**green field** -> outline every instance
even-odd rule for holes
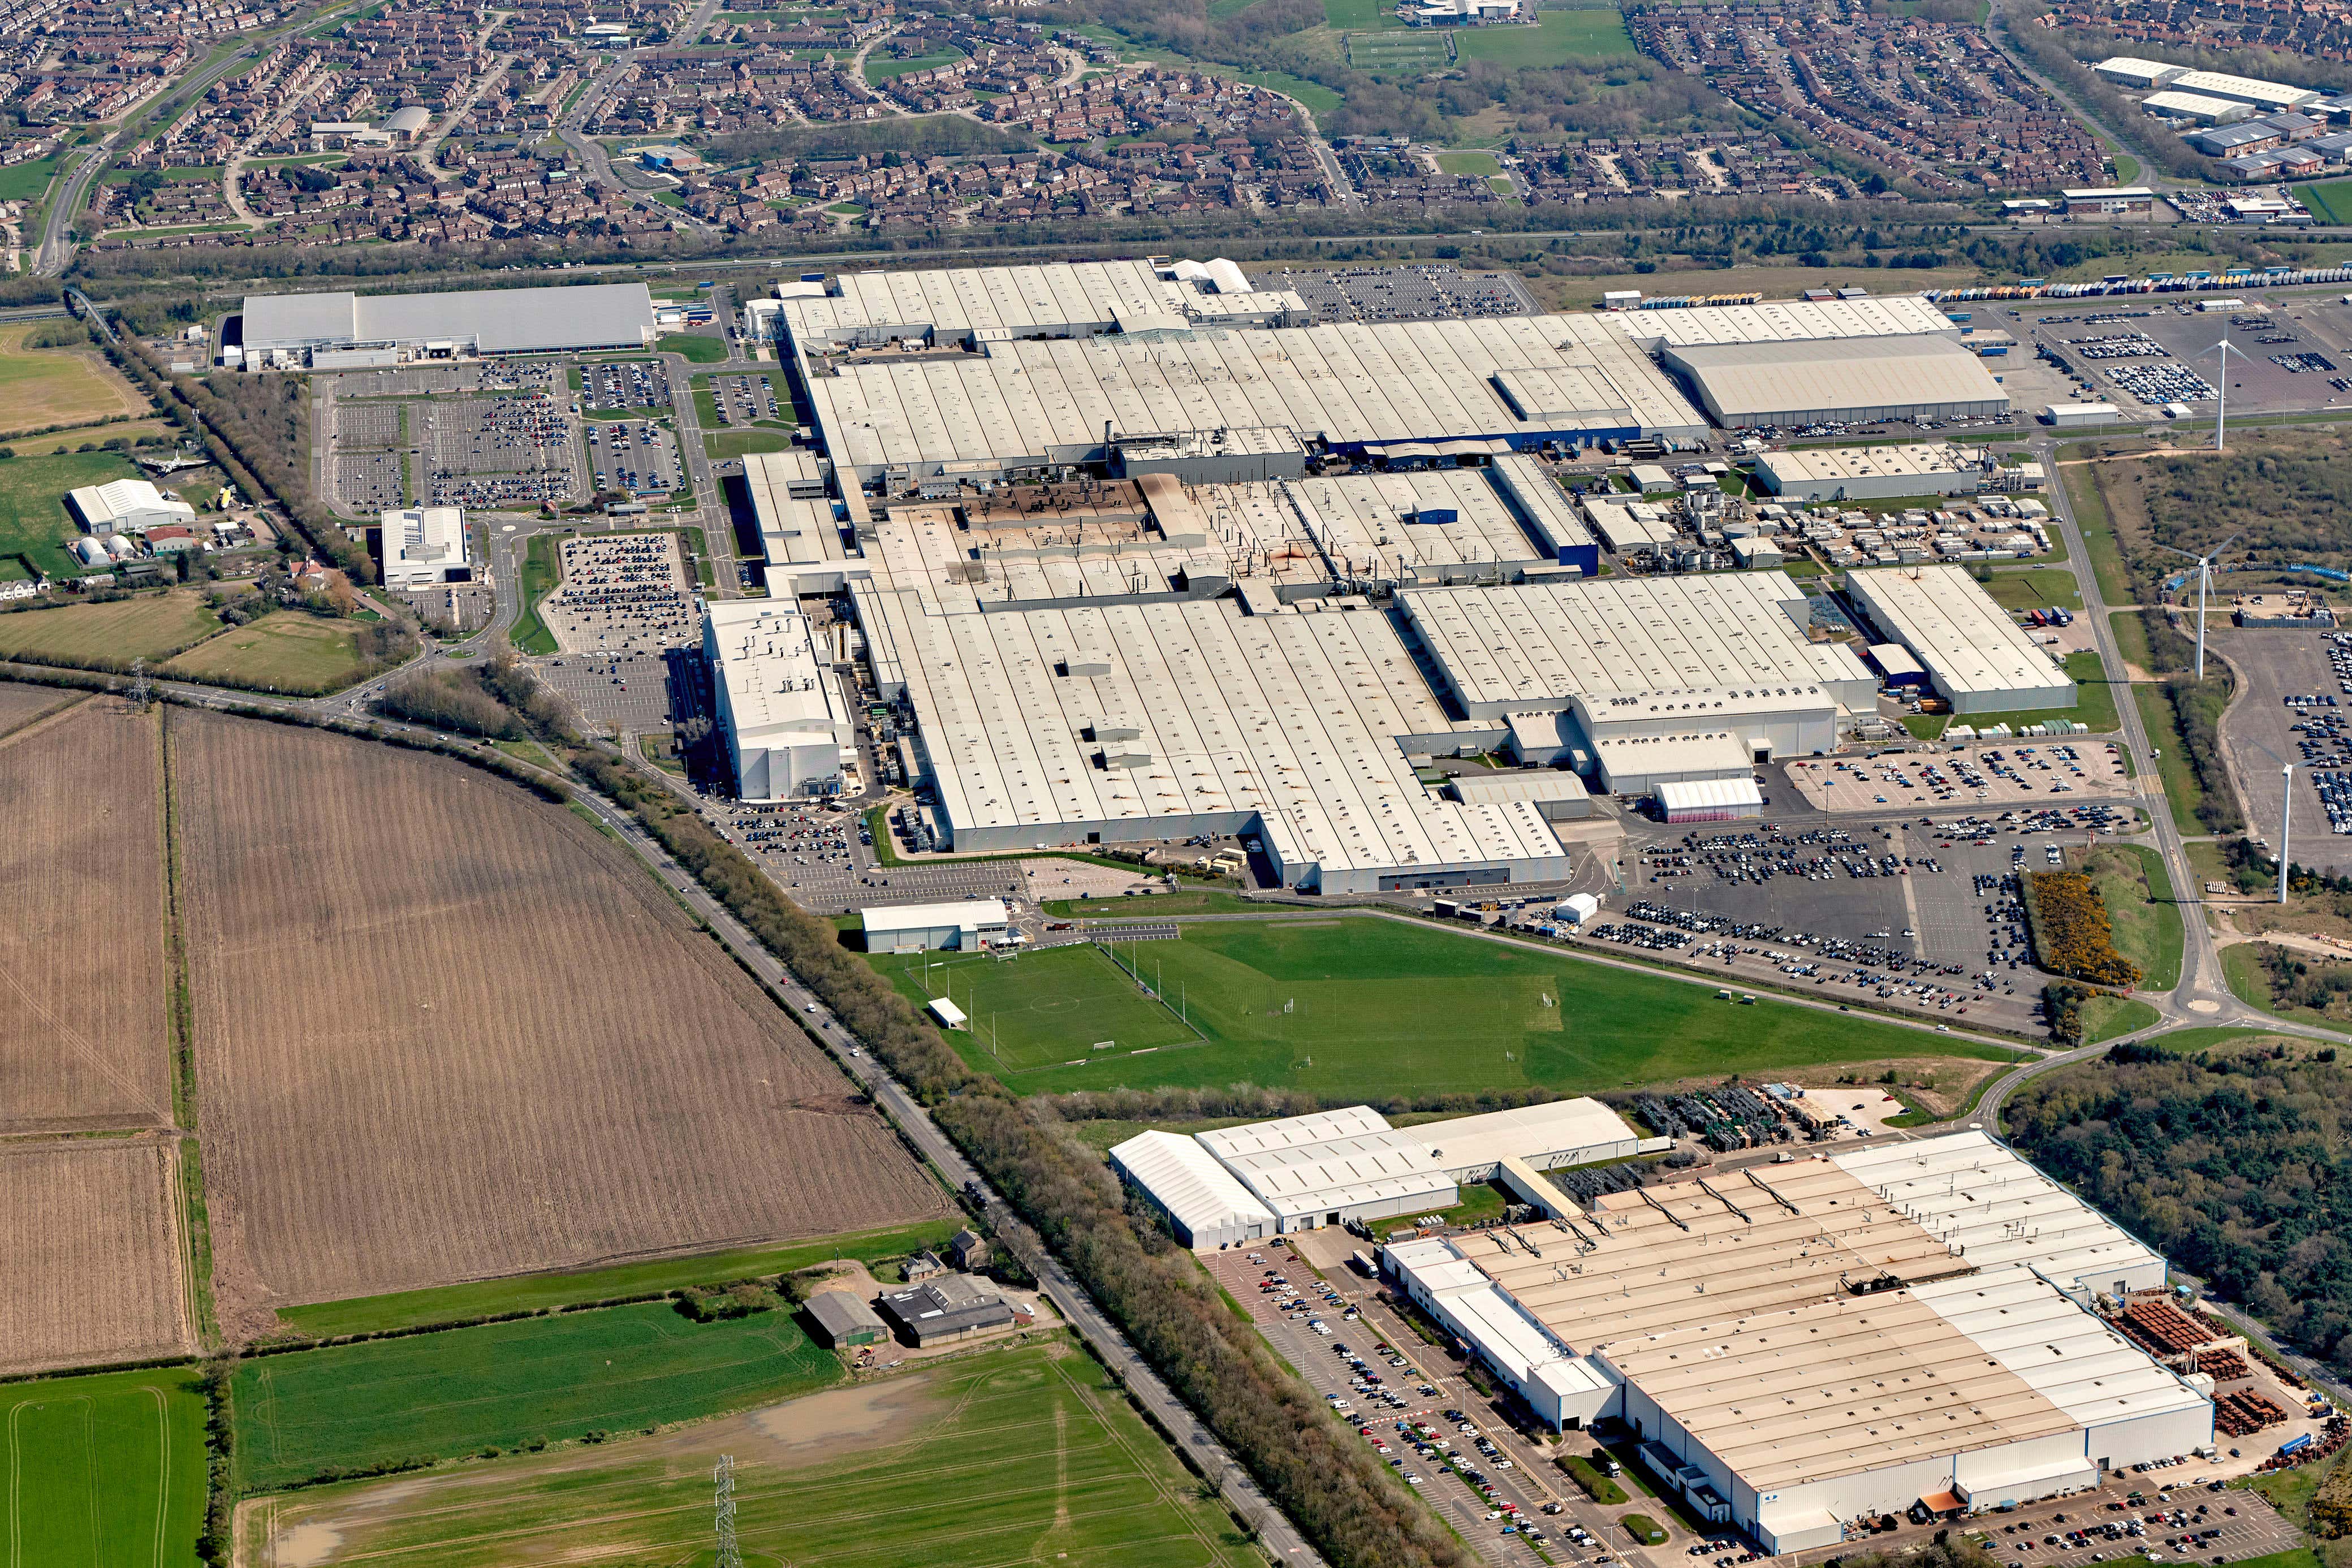
[[[205,1506],[205,1406],[193,1368],[173,1368],[12,1384],[0,1390],[7,1442],[7,1566],[13,1568],[173,1568],[194,1562]]]
[[[278,611],[219,633],[176,657],[161,673],[171,676],[302,695],[334,691],[359,679],[366,667],[356,648],[358,622],[325,619],[297,611]]]
[[[2299,186],[2296,193],[2319,223],[2339,225],[2352,224],[2352,181],[2336,181]]]
[[[2073,572],[2054,568],[1998,572],[1986,586],[1989,596],[2006,610],[2018,611],[2060,607],[2076,611],[2081,609],[2079,588]]]
[[[2083,1004],[2084,1044],[2095,1044],[2149,1027],[2161,1021],[2161,1016],[2154,1006],[2136,998],[2099,995]]]
[[[2182,914],[2160,855],[2154,849],[2132,845],[2102,845],[2076,862],[2090,873],[2108,910],[2115,948],[2141,967],[2145,976],[2138,989],[2168,992],[2179,984],[2185,940]]]
[[[1327,25],[1340,31],[1360,30],[1402,29],[1407,25],[1396,15],[1395,0],[1322,0]]]
[[[879,55],[869,55],[864,64],[864,76],[869,85],[877,85],[905,74],[953,65],[966,57],[960,50],[944,49],[911,57],[895,57]]]
[[[657,352],[679,354],[691,363],[722,363],[728,357],[727,346],[721,338],[697,333],[680,332],[663,335],[654,345]]]
[[[386,1559],[416,1568],[512,1568],[567,1561],[705,1565],[711,1562],[711,1465],[721,1451],[732,1455],[739,1536],[746,1563],[887,1568],[916,1563],[945,1568],[1235,1568],[1264,1562],[1220,1507],[1197,1496],[1192,1480],[1096,1364],[1060,1342],[989,1351],[859,1390],[878,1414],[863,1415],[829,1398],[761,1411],[754,1421],[548,1458],[513,1458],[447,1477],[341,1486],[289,1499],[275,1519],[279,1541],[317,1519],[340,1533],[334,1561]],[[248,1538],[249,1561],[265,1543]]]
[[[1445,68],[1454,62],[1446,38],[1420,28],[1412,30],[1349,34],[1344,42],[1346,62],[1352,68],[1369,72],[1417,73]]]
[[[199,595],[177,591],[96,604],[79,604],[0,615],[0,657],[21,653],[37,653],[63,662],[105,659],[166,658],[220,629],[221,622]]]
[[[578,1438],[593,1432],[625,1433],[807,1393],[844,1375],[838,1360],[813,1344],[785,1312],[698,1325],[665,1301],[247,1359],[236,1370],[234,1389],[237,1472],[244,1489],[266,1490],[337,1470]]]
[[[121,453],[100,453],[0,459],[0,555],[26,554],[38,570],[52,577],[72,577],[82,571],[62,543],[81,532],[66,507],[66,496],[73,488],[138,476],[138,468]],[[0,426],[11,423],[5,414],[0,414]]]
[[[2136,603],[2136,596],[2096,476],[2095,465],[2087,462],[2064,462],[2062,455],[2060,469],[2102,600],[2111,608]]]
[[[1052,952],[958,973],[953,1000],[973,1013],[977,1033],[950,1031],[950,1041],[976,1067],[1002,1074],[1027,1093],[1128,1086],[1253,1084],[1368,1097],[1538,1086],[1575,1093],[1679,1078],[1931,1053],[2006,1058],[2007,1053],[1858,1015],[1826,1013],[1767,999],[1751,1008],[1726,1005],[1708,986],[1496,943],[1419,922],[1360,917],[1192,924],[1180,940],[1135,944],[1134,960],[1206,1040],[1139,1054],[1090,1048],[1123,1029],[1095,1005],[1141,1006],[1144,1000],[1111,973],[1084,1005],[1066,1000],[1076,956],[1047,967]],[[909,996],[920,995],[900,958],[882,959]],[[998,1056],[985,1043],[992,1009],[1002,1038]]]
[[[715,460],[741,457],[748,455],[788,451],[793,444],[793,434],[790,431],[734,428],[706,432],[703,438],[707,455]]]
[[[509,635],[513,647],[528,654],[549,654],[557,651],[557,643],[537,612],[540,603],[560,585],[561,572],[555,541],[550,536],[536,533],[528,540],[520,573],[523,606]]]
[[[1437,155],[1436,162],[1441,172],[1459,175],[1492,176],[1501,174],[1501,166],[1494,153],[1483,152],[1443,152]]]
[[[625,1264],[605,1269],[478,1281],[373,1297],[278,1309],[279,1322],[316,1338],[379,1333],[519,1312],[542,1311],[590,1301],[792,1271],[836,1259],[852,1259],[870,1264],[945,1246],[957,1226],[941,1220],[793,1243]],[[532,747],[530,753],[511,752],[545,766],[544,755]]]
[[[1547,68],[1569,64],[1634,59],[1640,57],[1620,13],[1613,10],[1555,11],[1538,13],[1538,26],[1504,26],[1465,29],[1454,42],[1459,57],[1465,60],[1485,60],[1515,67]]]
[[[2185,834],[2202,834],[2206,830],[2195,812],[2204,795],[2190,762],[2173,706],[2159,686],[2137,684],[2132,689],[2149,743],[2161,754],[2154,761],[2176,829]]]
[[[39,199],[58,169],[59,158],[52,156],[21,162],[0,169],[0,201],[33,202]]]
[[[1980,730],[2004,722],[2013,728],[2057,719],[2084,724],[2092,734],[2112,732],[2118,727],[2116,692],[2128,689],[2127,683],[2109,682],[2100,654],[2088,651],[2069,654],[2064,663],[2064,672],[2077,683],[2077,700],[2074,707],[1973,713],[1963,716],[1966,722]]]
[[[1010,1076],[1090,1059],[1199,1045],[1200,1040],[1173,1011],[1149,997],[1099,949],[1090,944],[1034,951],[1009,960],[986,956],[950,958],[941,954],[876,956],[875,964],[919,1008],[934,996],[949,998],[971,1018],[971,1033],[956,1037],[964,1052]],[[1136,949],[1147,977],[1161,950],[1180,944],[1151,943]],[[1134,956],[1122,945],[1121,960]]]

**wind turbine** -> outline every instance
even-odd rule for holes
[[[2196,679],[2202,681],[2205,663],[2205,620],[2212,562],[2242,535],[2238,533],[2200,556],[2161,544],[2158,548],[2198,563],[2199,582],[2196,665],[2195,670]]]
[[[2219,355],[2219,406],[2217,417],[2216,451],[2226,451],[2226,399],[2230,356],[2234,354],[2242,361],[2250,358],[2228,340],[2226,326],[2221,339],[2212,347],[2195,356],[2199,360],[2214,355]]]

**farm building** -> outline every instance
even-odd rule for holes
[[[1969,1511],[2006,1507],[2095,1484],[2102,1470],[2186,1454],[2212,1437],[2212,1405],[2200,1392],[2125,1342],[2082,1305],[2082,1292],[2162,1283],[2165,1262],[1979,1132],[1748,1169],[1735,1190],[1700,1179],[1604,1196],[1542,1225],[1408,1241],[1383,1249],[1384,1270],[1556,1427],[1621,1418],[1642,1439],[1643,1463],[1702,1517],[1747,1531],[1775,1554],[1837,1543],[1846,1521],[1900,1511],[1949,1492]],[[1573,1274],[1545,1255],[1561,1228],[1577,1235]],[[1874,1386],[1866,1402],[1849,1394],[1865,1377]]]
[[[810,619],[792,601],[710,601],[704,623],[704,652],[712,670],[719,721],[735,773],[739,796],[746,800],[776,801],[838,792],[844,759],[854,756],[854,722],[827,654],[820,654]]]
[[[1727,428],[1784,427],[1895,420],[1989,418],[2007,413],[2011,399],[1975,354],[1954,337],[1928,334],[1795,341],[1666,346],[1661,361],[1685,382],[1714,421]]]
[[[944,1273],[902,1291],[884,1293],[878,1301],[880,1312],[905,1342],[918,1348],[973,1337],[1014,1324],[1019,1314],[999,1295],[966,1274]]]
[[[161,492],[152,482],[142,478],[124,478],[71,490],[68,497],[73,510],[89,534],[100,538],[118,533],[141,533],[155,526],[193,526],[196,514],[192,505]]]
[[[1370,1107],[1356,1106],[1214,1131],[1190,1137],[1149,1131],[1110,1150],[1115,1169],[1169,1217],[1181,1239],[1198,1251],[1239,1245],[1275,1234],[1449,1208],[1457,1201],[1460,1183],[1493,1180],[1507,1161],[1539,1170],[1631,1156],[1653,1148],[1609,1108],[1588,1098],[1394,1128]]]
[[[1958,564],[1931,564],[1848,573],[1847,591],[1858,607],[1885,637],[1908,650],[1957,714],[2073,707],[2077,700],[2074,683]]]
[[[634,283],[371,296],[344,292],[247,296],[241,309],[241,342],[247,365],[279,358],[293,365],[391,364],[404,359],[643,348],[655,335],[654,311],[646,284]]]
[[[867,1302],[845,1291],[832,1289],[811,1295],[806,1304],[809,1316],[817,1328],[821,1342],[832,1348],[876,1343],[889,1338],[889,1327]]]
[[[1003,899],[990,898],[950,903],[872,907],[860,911],[868,953],[903,953],[930,950],[975,950],[1003,942],[1008,935],[1009,913]]]
[[[381,575],[384,586],[394,588],[418,587],[472,580],[462,508],[455,507],[412,507],[381,511]]]

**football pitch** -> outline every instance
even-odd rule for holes
[[[205,1504],[205,1407],[193,1368],[175,1368],[30,1382],[0,1387],[0,1416],[5,1416],[8,1462],[5,1568],[174,1568],[194,1562]]]
[[[549,1456],[515,1458],[439,1476],[311,1489],[268,1505],[247,1542],[248,1560],[286,1562],[268,1548],[323,1540],[332,1550],[306,1562],[394,1561],[408,1568],[510,1568],[555,1563],[707,1564],[713,1561],[712,1469],[720,1454],[731,1457],[738,1537],[746,1564],[824,1563],[828,1568],[894,1568],[913,1561],[951,1568],[1234,1568],[1262,1562],[1224,1513],[1193,1495],[1189,1478],[1091,1362],[1061,1340],[970,1355],[903,1377],[860,1385],[696,1429]]]
[[[1706,986],[1496,943],[1418,923],[1361,917],[1192,923],[1178,940],[1118,946],[1118,963],[1131,963],[1166,1000],[1155,1004],[1097,949],[1055,949],[1008,960],[962,960],[952,998],[973,1015],[974,1030],[948,1036],[966,1060],[1028,1093],[1122,1087],[1257,1085],[1370,1098],[1529,1087],[1583,1093],[1685,1077],[1931,1054],[2006,1059],[2009,1053],[1874,1019],[1766,1000],[1733,1007]],[[1156,1041],[1120,1031],[1148,1026],[1154,1007],[1167,1021]],[[999,1020],[994,1050],[987,1021]]]
[[[247,1490],[265,1490],[339,1471],[605,1434],[618,1435],[811,1391],[845,1375],[835,1356],[814,1346],[785,1311],[698,1325],[661,1301],[247,1359],[234,1375],[236,1448],[239,1481]]]

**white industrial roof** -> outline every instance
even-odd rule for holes
[[[1110,1160],[1141,1186],[1188,1231],[1198,1235],[1226,1228],[1244,1228],[1254,1223],[1271,1230],[1276,1218],[1219,1161],[1193,1138],[1152,1129],[1119,1144],[1108,1150]]]
[[[1589,798],[1589,791],[1575,773],[1558,768],[1539,768],[1512,771],[1472,772],[1455,776],[1451,781],[1455,799],[1475,801],[1515,800],[1538,801],[1581,800]]]
[[[1754,763],[1749,741],[1727,730],[1714,729],[1702,732],[1675,734],[1637,734],[1595,737],[1594,751],[1601,772],[1613,789],[1622,789],[1620,779],[1643,779],[1664,773],[1699,773],[1748,777]]]
[[[1277,426],[1337,445],[1388,449],[1459,439],[1536,438],[1581,430],[1698,434],[1706,423],[1644,353],[1599,317],[1570,316],[1211,331],[1140,341],[1119,336],[988,342],[984,351],[845,361],[810,375],[814,418],[836,463],[871,476],[898,463],[923,469],[962,460],[1022,465],[1072,460],[1102,448],[1105,432],[1131,435],[1237,425]],[[1563,407],[1533,419],[1514,412],[1492,379],[1504,371],[1573,371],[1579,384]]]
[[[854,724],[828,659],[819,656],[810,619],[797,610],[794,600],[710,601],[707,610],[710,640],[718,653],[716,676],[723,683],[732,726],[740,745],[775,747],[813,744],[820,735],[838,744],[849,744]]]
[[[387,584],[425,574],[438,575],[467,564],[467,541],[462,508],[455,507],[415,507],[381,511],[380,521],[384,555],[381,571]]]
[[[2074,1420],[2086,1427],[2199,1406],[2206,1397],[2108,1327],[2023,1263],[2010,1263],[1961,1278],[1914,1283],[1911,1293]]]
[[[1805,596],[1784,572],[1764,571],[1686,578],[1608,579],[1490,588],[1418,590],[1398,595],[1403,609],[1468,713],[1528,712],[1546,704],[1566,706],[1572,696],[1685,688],[1820,686],[1851,708],[1866,702],[1877,684],[1848,646],[1807,641]]]
[[[1981,1131],[1947,1136],[1866,1148],[1835,1157],[1836,1164],[1875,1190],[1916,1223],[1955,1247],[1959,1256],[1984,1267],[2020,1261],[2062,1284],[2105,1291],[2117,1279],[2137,1276],[2135,1285],[2161,1282],[2164,1260]]]
[[[945,903],[876,906],[860,909],[863,929],[869,932],[924,931],[945,928],[970,930],[1005,925],[1009,916],[1003,899],[990,898]]]
[[[1421,785],[1396,736],[1444,735],[1454,728],[1385,617],[1370,611],[1245,614],[1234,601],[1136,601],[976,614],[940,614],[917,593],[856,583],[861,622],[879,658],[902,672],[937,776],[942,810],[958,832],[987,829],[1060,843],[1075,822],[1142,837],[1150,820],[1225,813],[1258,814],[1286,868],[1425,868],[1562,857],[1559,838],[1531,804],[1465,805],[1438,799]],[[1101,767],[1086,732],[1107,724],[1135,732],[1111,748],[1141,762]]]
[[[1654,787],[1655,799],[1668,813],[1680,810],[1761,807],[1762,795],[1751,774],[1738,778],[1661,782]]]
[[[1533,1319],[1444,1238],[1428,1238],[1391,1245],[1387,1249],[1396,1267],[1410,1271],[1497,1365],[1520,1381],[1540,1383],[1563,1395],[1599,1390],[1605,1385],[1601,1375]]]
[[[1766,452],[1758,458],[1758,467],[1770,472],[1780,486],[1796,482],[1842,481],[1870,477],[1900,476],[1938,477],[1957,474],[1975,465],[1949,444],[1924,444]]]
[[[1497,1163],[1506,1158],[1555,1157],[1589,1150],[1596,1160],[1611,1150],[1628,1155],[1639,1135],[1613,1111],[1596,1099],[1574,1098],[1418,1124],[1411,1130],[1429,1142],[1433,1155],[1449,1170],[1464,1170]],[[1569,777],[1573,775],[1547,774],[1542,777]]]
[[[1968,695],[2043,690],[2072,682],[1961,566],[1948,562],[1849,572],[1847,584],[1874,622],[1915,653],[1941,690],[1957,701]]]
[[[2143,108],[2150,110],[2168,111],[2201,119],[2215,120],[2225,118],[2233,112],[2244,112],[2248,107],[2245,103],[2197,93],[2168,89],[2152,94],[2143,100]]]
[[[1192,311],[1213,318],[1240,308],[1257,313],[1288,307],[1304,312],[1304,302],[1288,291],[1255,292],[1227,286],[1240,275],[1231,263],[1196,267],[1202,282],[1216,281],[1220,294],[1210,294],[1161,274],[1150,262],[1134,259],[940,269],[844,272],[835,277],[839,294],[791,299],[788,303],[794,331],[804,341],[848,340],[922,328],[940,342],[1072,330],[1108,331],[1119,319],[1182,318]]]
[[[1449,1201],[1455,1184],[1427,1145],[1425,1129],[1394,1130],[1366,1106],[1344,1112],[1326,1113],[1200,1134],[1200,1143],[1275,1213],[1285,1218],[1317,1215],[1368,1204],[1423,1198]]]
[[[1671,543],[1679,532],[1671,517],[1663,508],[1636,496],[1589,491],[1582,499],[1583,511],[1592,528],[1616,554],[1626,555]]]
[[[194,507],[174,497],[165,497],[151,480],[127,476],[95,486],[74,488],[69,493],[74,507],[88,528],[95,529],[142,512],[167,512],[194,519]]]
[[[345,293],[247,296],[243,304],[243,341],[248,352],[287,348],[385,341],[409,344],[445,340],[471,344],[484,353],[641,345],[656,327],[650,296],[644,282],[613,284],[364,296]]]
[[[1454,468],[1312,477],[1281,483],[1282,491],[1338,577],[1344,581],[1363,578],[1411,581],[1419,574],[1463,567],[1549,564],[1557,560],[1557,549],[1538,546],[1482,470]],[[1440,510],[1454,513],[1453,520],[1429,520]],[[1549,488],[1565,501],[1565,493],[1547,479]]]
[[[2299,106],[2322,96],[2318,90],[2221,72],[2189,70],[2174,77],[2166,85],[2173,89],[2206,96],[2244,101],[2270,108]]]
[[[1956,327],[1937,308],[1917,295],[1816,301],[1789,300],[1747,304],[1607,313],[1603,319],[1615,322],[1630,339],[1647,347],[1788,342],[1952,332]]]
[[[1689,376],[1710,410],[1726,422],[1804,415],[1832,417],[1843,413],[1984,404],[2008,407],[2009,397],[1978,357],[1953,337],[1924,333],[1909,336],[1667,347],[1666,362]]]

